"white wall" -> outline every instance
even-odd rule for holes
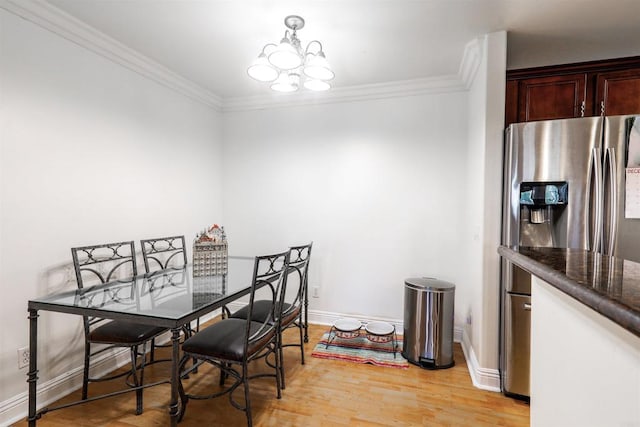
[[[465,313],[464,335],[475,352],[480,351],[480,330],[483,320],[483,316],[481,300],[483,283],[482,279],[483,273],[484,200],[485,151],[486,119],[486,83],[487,73],[485,36],[472,42],[481,59],[469,92],[469,127],[467,153],[468,171],[466,185],[469,196],[465,216],[463,247],[467,253],[468,265],[464,272],[466,280],[469,284],[469,292],[459,300],[460,309]]]
[[[420,276],[431,276],[457,283],[457,293],[468,292],[462,274],[466,264],[461,246],[460,231],[468,196],[466,185],[467,92],[447,92],[406,97],[224,113],[224,198],[225,225],[230,237],[230,252],[269,251],[314,240],[309,287],[319,287],[320,297],[309,302],[311,310],[370,318],[403,319],[404,278]],[[461,322],[460,314],[456,313],[456,324]]]
[[[469,129],[467,154],[468,160],[467,193],[471,195],[466,211],[466,232],[464,236],[464,246],[468,251],[469,267],[466,271],[470,291],[461,302],[465,306],[460,309],[467,314],[465,331],[482,370],[494,371],[485,380],[477,379],[490,388],[500,387],[497,376],[498,361],[499,283],[499,259],[497,248],[500,242],[503,138],[505,73],[506,65],[506,32],[499,32],[486,35],[476,41],[481,60],[469,92]]]
[[[26,397],[26,370],[18,370],[16,349],[28,345],[27,299],[75,287],[70,261],[70,246],[186,233],[189,241],[196,231],[221,219],[221,126],[219,113],[5,11],[0,9],[0,247],[0,325],[0,407],[8,417],[12,414],[9,406]],[[80,319],[75,316],[43,313],[39,320],[39,381],[40,385],[81,365],[82,333]]]

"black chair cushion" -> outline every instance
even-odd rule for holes
[[[109,344],[124,344],[133,345],[140,344],[168,330],[163,327],[153,326],[125,321],[111,321],[98,327],[92,331],[89,336],[89,340],[93,342]]]
[[[246,319],[229,318],[220,321],[202,330],[186,340],[183,344],[182,348],[184,352],[196,356],[201,355],[205,357],[235,361],[242,361],[243,357],[246,325]],[[272,339],[276,333],[272,330],[259,341],[250,343],[248,350],[248,356],[252,355],[259,350]],[[251,322],[250,329],[250,335],[257,331],[263,324],[258,322]]]

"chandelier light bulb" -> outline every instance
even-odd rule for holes
[[[271,82],[277,79],[278,75],[277,69],[272,66],[269,62],[264,52],[262,52],[254,62],[248,69],[247,72],[249,76],[261,82]]]

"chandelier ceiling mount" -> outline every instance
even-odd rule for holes
[[[284,22],[286,27],[294,31],[302,29],[304,27],[305,23],[304,19],[302,17],[295,15],[290,15],[285,18]]]

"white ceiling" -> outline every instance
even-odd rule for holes
[[[266,43],[279,41],[284,32],[284,17],[291,14],[303,16],[307,25],[297,33],[303,44],[314,39],[319,39],[336,75],[332,86],[339,88],[458,74],[465,44],[488,32],[508,30],[508,67],[513,68],[625,56],[640,55],[640,4],[638,0],[291,0],[275,1],[253,0],[49,0],[49,3],[222,98],[232,98],[269,94],[268,87],[249,78],[245,70]]]

